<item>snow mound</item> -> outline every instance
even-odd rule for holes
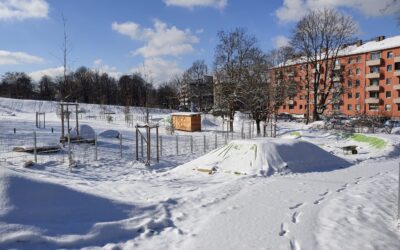
[[[313,122],[307,125],[306,127],[309,129],[320,129],[324,128],[326,123],[324,122],[326,121],[317,121]]]
[[[178,167],[175,171],[185,171],[189,169],[193,169],[206,172],[215,170],[229,173],[242,174],[256,174],[264,176],[268,176],[278,172],[287,171],[300,173],[303,172],[316,172],[329,171],[350,166],[350,163],[343,159],[331,154],[317,146],[311,143],[299,140],[291,139],[283,139],[269,138],[267,139],[239,140],[234,141],[199,158]]]
[[[91,126],[83,124],[79,126],[79,137],[83,139],[88,139],[90,140],[95,139],[95,132],[94,130]],[[75,127],[70,133],[70,137],[72,138],[76,138],[77,136],[77,132]]]
[[[3,169],[0,174],[0,249],[49,249],[70,248],[77,249],[85,247],[99,247],[109,243],[117,243],[123,240],[128,240],[153,232],[158,233],[168,227],[174,227],[169,215],[165,212],[168,205],[174,201],[167,200],[158,205],[152,205],[145,207],[123,203],[69,188],[55,183],[38,181],[22,175]]]
[[[98,135],[101,137],[106,138],[119,138],[120,134],[119,131],[115,130],[107,130],[102,132]]]
[[[396,127],[392,129],[391,132],[393,134],[395,134],[400,135],[400,127]]]

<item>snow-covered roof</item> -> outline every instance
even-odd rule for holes
[[[171,115],[184,116],[190,116],[202,114],[198,112],[177,112],[175,113],[171,113]]]
[[[380,41],[369,41],[359,46],[355,44],[347,47],[340,51],[340,56],[342,56],[358,54],[376,51],[388,49],[393,48],[400,47],[400,35],[398,36],[397,36],[386,38]]]

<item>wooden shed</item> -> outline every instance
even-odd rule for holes
[[[200,113],[186,112],[182,112],[178,113],[172,113],[172,122],[176,130],[189,131],[187,132],[201,131],[201,117]]]

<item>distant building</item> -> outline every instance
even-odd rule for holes
[[[185,109],[187,110],[203,112],[203,111],[207,112],[211,110],[213,106],[214,96],[214,85],[212,76],[205,76],[204,78],[195,80],[189,81],[183,84],[180,90],[180,103],[181,109]]]
[[[334,74],[327,77],[332,77],[334,85],[332,91],[328,97],[328,106],[324,113],[326,116],[337,114],[349,116],[364,115],[373,116],[388,117],[400,119],[400,36],[387,38],[380,36],[373,40],[364,43],[360,41],[345,47],[340,51],[338,60],[335,63]],[[303,80],[306,75],[307,70],[312,73],[314,69],[308,68],[300,63],[289,66],[294,69],[286,73],[293,81],[297,83],[298,89],[297,94],[287,98],[286,102],[279,108],[279,113],[287,113],[301,115],[305,115],[308,109],[312,110],[313,106],[314,95],[319,93],[314,93],[310,90],[310,101],[307,105],[307,90]],[[338,88],[342,88],[346,91],[338,92]],[[323,71],[322,66],[319,70]]]

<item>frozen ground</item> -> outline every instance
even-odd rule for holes
[[[0,248],[37,249],[71,248],[138,249],[400,249],[400,236],[396,219],[397,203],[398,168],[400,157],[400,139],[398,135],[377,134],[369,135],[383,140],[383,146],[358,141],[354,138],[314,129],[299,123],[279,123],[279,136],[274,147],[259,138],[256,143],[269,158],[275,155],[264,151],[279,149],[279,145],[302,145],[309,142],[332,157],[318,157],[310,151],[308,156],[291,146],[289,151],[278,151],[280,158],[267,162],[272,165],[279,163],[298,160],[285,171],[271,171],[265,178],[240,163],[255,155],[240,151],[227,158],[216,158],[217,149],[202,157],[216,170],[211,174],[195,169],[205,167],[197,158],[201,153],[164,157],[160,164],[148,168],[128,157],[121,159],[107,156],[108,150],[98,161],[88,160],[71,170],[66,163],[48,156],[31,168],[22,168],[23,161],[33,157],[10,158],[4,162],[5,151],[0,151],[1,166],[0,171]],[[48,126],[59,132],[59,122],[55,114],[54,105],[45,102],[41,105],[33,101],[22,102],[2,98],[0,102],[0,133],[11,137],[14,126],[19,131],[33,131],[35,107],[46,107]],[[91,125],[96,130],[116,129],[128,138],[133,138],[133,130],[117,120],[110,125],[103,120],[84,119],[83,123]],[[301,166],[305,157],[316,166],[306,171],[292,171],[290,167]],[[209,134],[222,122],[211,117],[205,122],[211,126],[198,135]],[[349,145],[358,145],[359,155],[349,155],[340,148]],[[328,158],[334,163],[336,158],[349,164],[333,164],[328,169],[324,168]],[[165,111],[154,110],[153,117],[165,117]],[[240,170],[222,171],[236,163]],[[122,112],[122,108],[115,107],[116,112]],[[91,107],[93,113],[100,108]],[[3,141],[0,145],[4,147],[8,143]],[[252,144],[252,139],[243,143]],[[137,114],[142,114],[138,108]]]

